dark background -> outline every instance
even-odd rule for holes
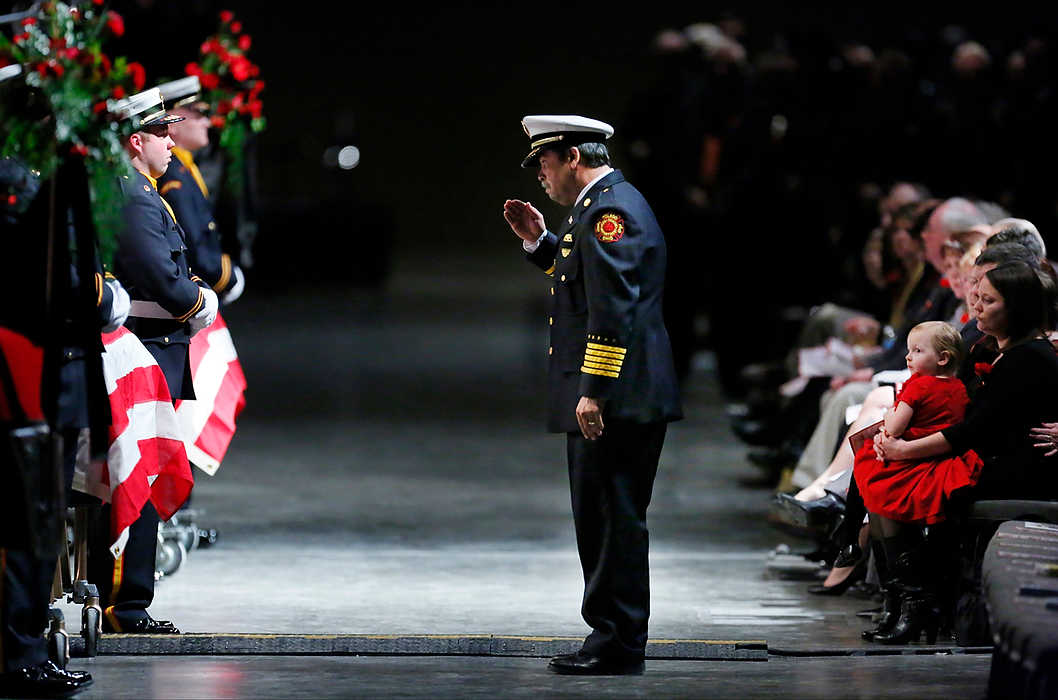
[[[516,167],[526,145],[519,118],[530,113],[582,113],[620,125],[633,96],[641,93],[653,78],[644,57],[652,37],[659,29],[713,20],[731,9],[721,4],[648,3],[629,11],[617,5],[579,2],[537,6],[490,2],[408,5],[401,3],[307,3],[285,6],[242,1],[122,2],[109,3],[125,17],[128,33],[112,47],[147,66],[149,84],[181,75],[184,64],[197,58],[198,44],[215,29],[218,10],[230,8],[255,40],[249,56],[261,66],[268,128],[260,137],[260,182],[264,207],[322,205],[331,212],[311,230],[299,232],[298,244],[321,253],[344,238],[372,236],[359,228],[352,212],[361,207],[378,207],[380,220],[390,219],[396,248],[404,254],[468,247],[489,251],[511,243],[498,209],[507,196],[531,197],[536,194],[532,174]],[[736,8],[747,24],[747,47],[751,54],[781,35],[799,51],[826,55],[847,38],[880,44],[926,42],[946,23],[961,23],[978,41],[1010,34],[1054,20],[1029,15],[1014,8],[951,11],[928,6],[877,5],[873,9],[785,7],[749,3]],[[328,145],[355,143],[363,152],[360,166],[346,173],[323,168],[322,152]],[[262,251],[289,231],[265,231],[260,240]]]
[[[684,287],[678,294],[729,336],[745,334],[746,361],[780,348],[786,339],[776,329],[784,306],[831,300],[856,276],[860,245],[873,224],[875,202],[859,195],[864,180],[886,187],[895,178],[923,181],[938,196],[964,195],[1011,204],[1012,213],[1034,220],[1049,240],[1058,220],[1050,173],[1057,151],[1052,134],[1055,99],[1033,120],[1032,100],[1014,106],[1021,125],[993,140],[975,126],[994,112],[989,95],[944,90],[955,36],[980,41],[993,53],[992,87],[1002,88],[1005,57],[1033,36],[1051,42],[1056,17],[1012,4],[952,8],[946,5],[885,3],[865,7],[652,2],[633,7],[583,2],[542,5],[483,2],[436,5],[315,3],[281,6],[253,2],[125,0],[110,3],[126,20],[127,32],[111,49],[147,66],[149,85],[180,76],[203,39],[215,31],[220,9],[232,9],[254,41],[249,57],[261,66],[268,129],[259,136],[259,233],[249,278],[257,291],[308,284],[385,288],[400,270],[425,269],[454,277],[513,277],[520,271],[517,242],[500,217],[503,199],[530,199],[553,221],[565,214],[541,195],[532,172],[518,168],[527,143],[519,122],[526,113],[578,113],[608,121],[618,128],[610,151],[659,212]],[[670,221],[662,201],[671,174],[629,167],[630,112],[652,110],[642,97],[664,81],[648,51],[656,32],[732,15],[745,23],[743,43],[751,60],[778,47],[798,57],[800,72],[745,111],[761,119],[761,135],[776,109],[789,116],[794,140],[781,152],[735,139],[726,148],[729,211]],[[870,122],[879,114],[853,77],[836,78],[835,60],[848,43],[907,51],[927,77],[910,86],[916,96],[905,105],[888,104],[887,124]],[[359,167],[345,172],[323,165],[324,149],[349,143],[362,151]],[[900,135],[900,123],[924,119],[937,135],[949,135],[948,143]],[[701,141],[667,134],[673,160],[701,151]],[[723,115],[724,93],[707,93],[708,108]],[[1011,186],[1033,196],[1011,199]]]

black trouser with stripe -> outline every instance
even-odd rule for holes
[[[584,652],[599,656],[629,660],[641,659],[645,653],[649,607],[648,533],[646,515],[667,427],[666,423],[641,424],[606,418],[603,435],[597,441],[588,441],[579,432],[566,434],[571,495],[578,549],[585,582],[581,616],[593,630],[583,644]]]
[[[89,580],[97,585],[104,612],[104,623],[109,631],[123,631],[123,625],[149,617],[146,609],[153,602],[155,583],[155,566],[159,517],[152,503],[148,501],[144,506],[139,517],[130,527],[129,538],[121,557],[115,560],[108,550],[113,538],[110,532],[111,508],[108,503],[99,509],[100,516],[93,524],[89,539]]]
[[[7,672],[26,667],[39,665],[48,659],[46,640],[43,635],[48,623],[51,588],[56,569],[56,559],[52,557],[41,559],[28,549],[0,549],[0,671]]]

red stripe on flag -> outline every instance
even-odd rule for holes
[[[128,426],[128,409],[137,403],[160,401],[171,401],[164,374],[158,364],[149,366],[135,368],[116,381],[116,387],[110,396],[113,423],[111,427],[111,439],[125,430]]]

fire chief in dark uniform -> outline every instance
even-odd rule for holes
[[[548,387],[548,430],[566,433],[571,497],[579,553],[585,581],[582,615],[592,629],[578,653],[552,658],[549,668],[560,673],[585,674],[639,673],[643,668],[649,612],[648,542],[646,515],[668,422],[681,418],[677,380],[668,336],[661,313],[666,263],[666,242],[651,209],[640,193],[611,167],[604,141],[614,133],[609,124],[577,116],[527,116],[522,123],[532,145],[522,167],[538,168],[537,179],[551,199],[572,209],[553,231],[546,227],[543,215],[527,201],[507,200],[503,216],[522,241],[529,260],[552,277]]]

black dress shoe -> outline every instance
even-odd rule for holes
[[[776,495],[774,503],[775,511],[779,517],[795,525],[807,528],[822,527],[829,527],[834,523],[837,517],[844,513],[845,506],[844,501],[830,492],[826,492],[823,497],[809,501],[799,501],[792,494],[780,493]]]
[[[86,681],[91,682],[91,676],[88,672],[80,671],[75,671],[61,668],[50,659],[45,661],[42,665],[46,668],[49,673],[60,676],[65,677],[78,682]]]
[[[844,579],[833,586],[817,585],[810,586],[807,590],[808,593],[815,595],[836,596],[841,595],[847,591],[852,585],[864,579],[867,571],[867,559],[862,559]]]
[[[556,673],[568,675],[641,675],[644,671],[645,665],[643,659],[619,659],[608,657],[600,657],[582,652],[557,656],[552,658],[549,663],[548,668]]]
[[[65,672],[49,661],[37,666],[23,668],[0,675],[0,696],[44,698],[61,698],[70,697],[93,682],[89,674],[81,672]]]
[[[128,621],[120,621],[121,627],[120,633],[110,625],[108,620],[104,617],[104,632],[111,633],[140,634],[180,634],[180,631],[174,626],[172,622],[165,620],[156,620],[148,616]]]

